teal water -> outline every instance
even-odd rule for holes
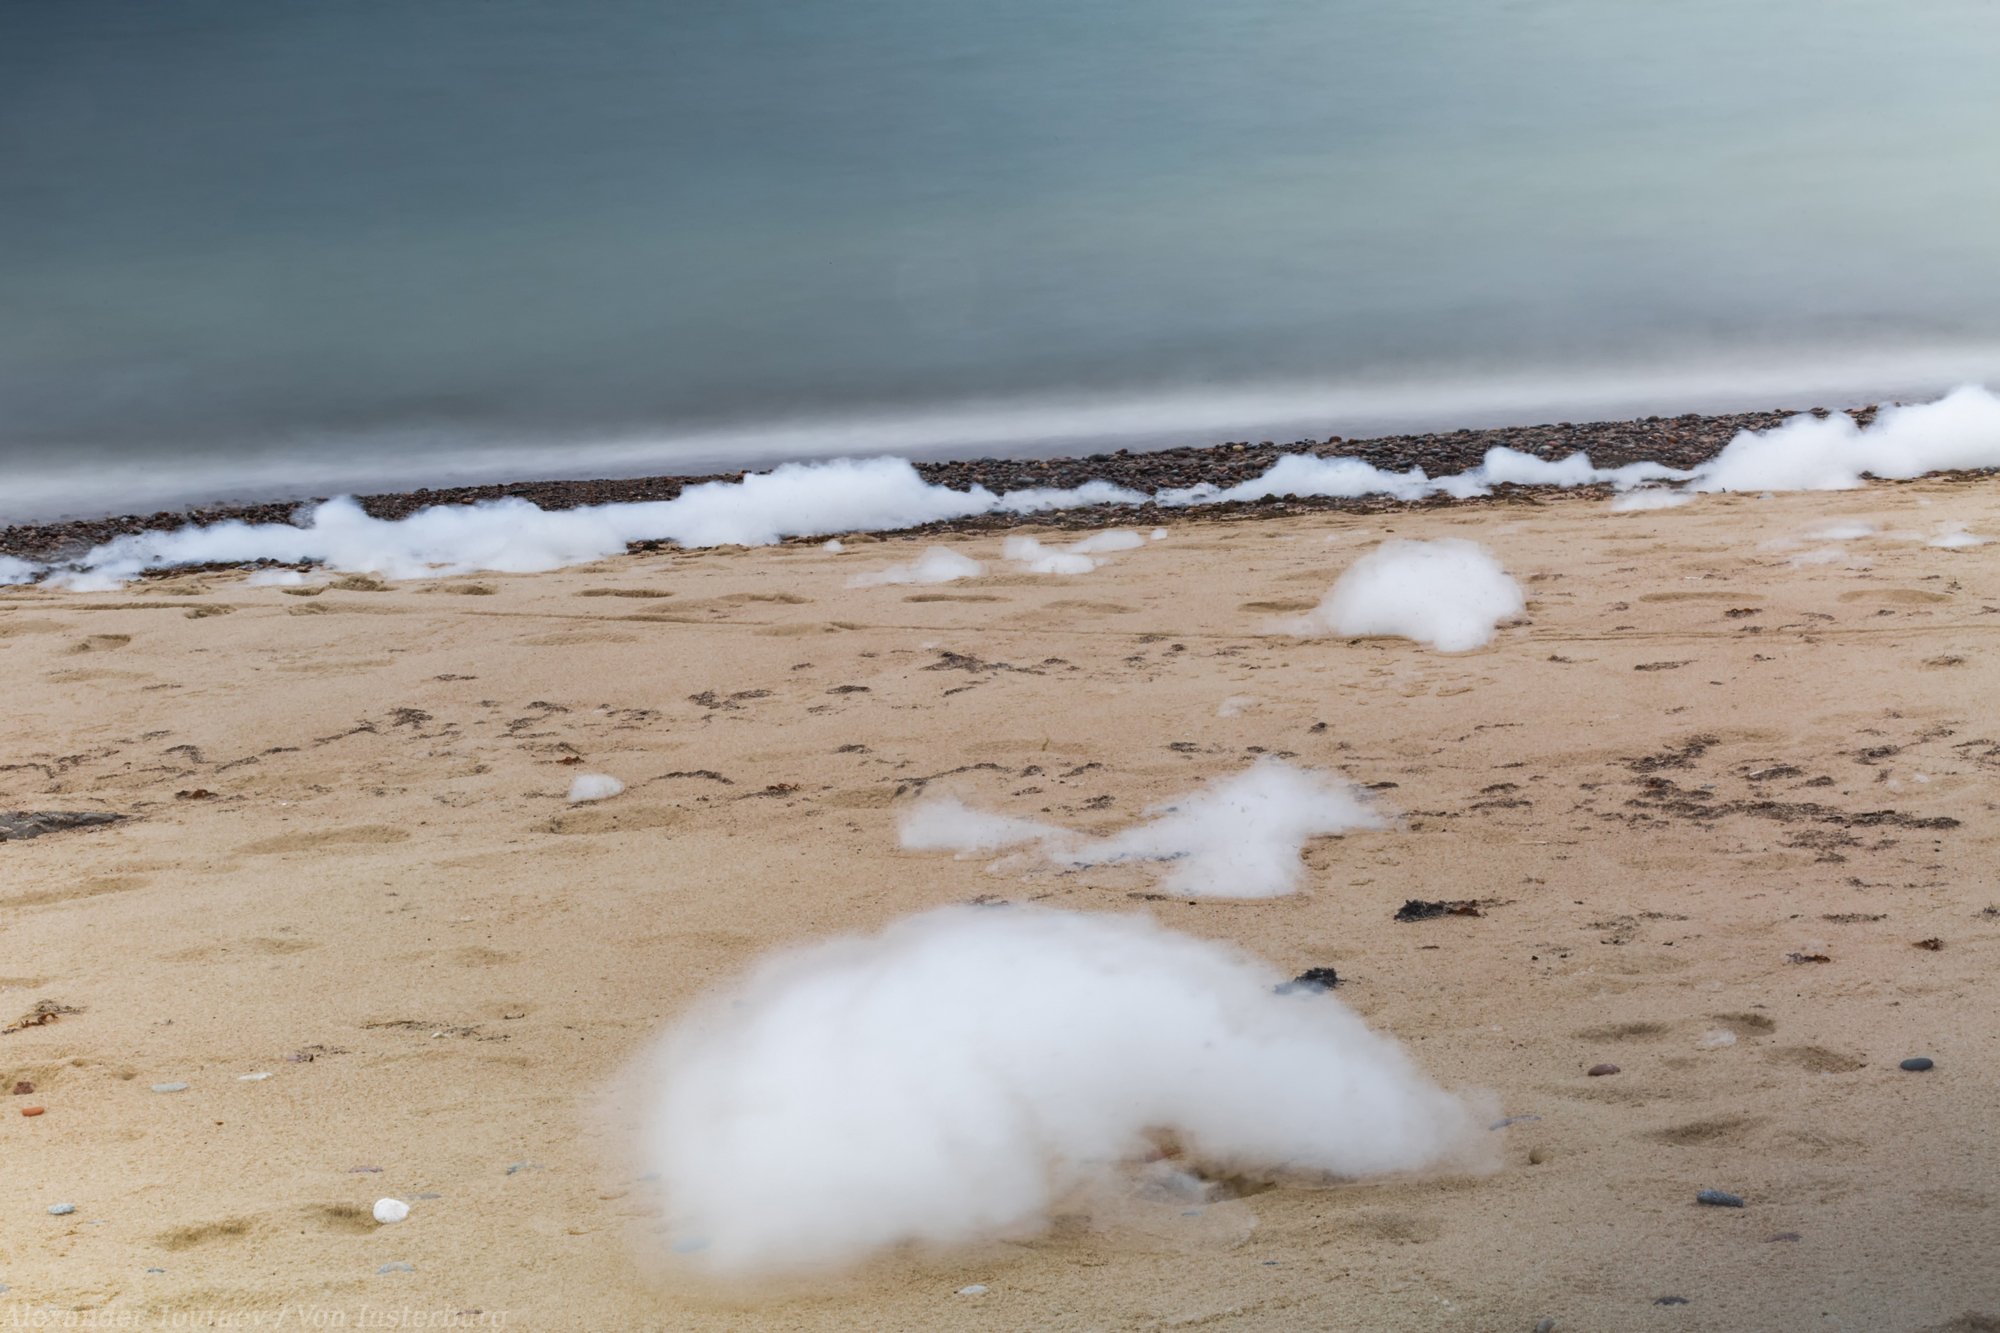
[[[1979,0],[1495,0],[1231,0],[994,0],[443,0],[276,4],[263,0],[4,0],[0,34],[0,512],[92,507],[142,497],[648,470],[858,450],[1042,449],[1726,407],[1925,390],[2000,372],[1999,6]]]

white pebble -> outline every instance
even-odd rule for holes
[[[1733,1046],[1738,1041],[1735,1032],[1723,1029],[1707,1031],[1699,1040],[1697,1044],[1701,1049],[1715,1049]]]
[[[403,1222],[408,1216],[411,1210],[407,1204],[398,1199],[385,1197],[377,1200],[373,1206],[373,1216],[377,1222],[385,1225]]]
[[[272,1077],[268,1071],[260,1071],[237,1076],[239,1081],[262,1081]]]
[[[186,1091],[189,1085],[184,1082],[168,1082],[153,1085],[151,1090],[156,1093],[174,1093]]]
[[[987,1286],[980,1284],[974,1284],[959,1288],[956,1294],[962,1296],[975,1296],[985,1294],[988,1290]]]
[[[572,803],[590,802],[613,797],[625,791],[625,784],[615,777],[601,774],[580,774],[574,780],[569,790],[567,799]]]

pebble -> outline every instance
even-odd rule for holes
[[[1688,1298],[1676,1295],[1667,1295],[1655,1299],[1653,1303],[1657,1306],[1679,1306],[1689,1304]]]
[[[13,1086],[13,1095],[18,1096],[32,1095],[35,1090],[35,1085],[32,1081],[23,1080],[15,1082]]]
[[[20,1114],[25,1117],[36,1117],[45,1114],[46,1108],[41,1106],[31,1106],[22,1108]]]
[[[1913,1072],[1920,1072],[1929,1070],[1934,1067],[1934,1061],[1928,1057],[1913,1057],[1901,1061],[1899,1067],[1902,1071]]]
[[[412,1273],[416,1271],[412,1264],[405,1262],[398,1261],[383,1264],[376,1270],[378,1274],[405,1273]]]
[[[1587,1074],[1591,1077],[1597,1077],[1615,1075],[1622,1071],[1618,1065],[1610,1063],[1600,1063],[1589,1068]]]
[[[175,1093],[186,1091],[190,1085],[184,1082],[167,1082],[152,1085],[151,1090],[155,1093]]]
[[[1554,1333],[1558,1323],[1552,1318],[1543,1318],[1538,1321],[1534,1328],[1534,1333]]]
[[[271,1078],[270,1072],[254,1072],[237,1076],[238,1081],[261,1081]]]
[[[373,1206],[373,1217],[379,1223],[386,1225],[403,1222],[409,1215],[410,1209],[407,1204],[395,1198],[386,1197],[377,1200]]]
[[[161,1267],[150,1267],[145,1270],[149,1274],[164,1274],[167,1270]]]
[[[1745,1207],[1745,1201],[1739,1196],[1723,1191],[1712,1189],[1703,1189],[1696,1195],[1696,1200],[1699,1204],[1718,1207],[1739,1208]]]
[[[76,1204],[65,1202],[48,1206],[47,1211],[51,1216],[63,1216],[76,1213]]]
[[[974,1284],[959,1288],[956,1294],[962,1296],[976,1296],[985,1294],[988,1290],[987,1286],[980,1284]]]
[[[1734,1032],[1726,1029],[1717,1029],[1706,1033],[1696,1042],[1700,1049],[1719,1049],[1736,1045],[1737,1037]]]
[[[527,1171],[539,1171],[544,1169],[540,1164],[528,1161],[522,1161],[509,1165],[506,1169],[506,1174],[510,1176]]]

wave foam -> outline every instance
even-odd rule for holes
[[[109,589],[149,570],[208,563],[303,562],[397,578],[480,571],[535,572],[604,558],[637,541],[669,541],[685,547],[770,544],[794,536],[897,529],[985,514],[1033,515],[1088,506],[1156,503],[1180,507],[1286,496],[1417,500],[1433,495],[1476,496],[1502,484],[1566,487],[1607,483],[1622,490],[1684,482],[1686,491],[1638,490],[1627,507],[1665,507],[1662,496],[1711,491],[1846,489],[1870,476],[1903,480],[1935,471],[2000,467],[2000,399],[1979,387],[1964,387],[1933,403],[1883,408],[1865,429],[1844,415],[1795,417],[1768,431],[1739,433],[1714,459],[1688,472],[1646,462],[1602,470],[1581,453],[1554,462],[1498,447],[1467,473],[1432,480],[1420,468],[1392,474],[1356,458],[1283,455],[1263,475],[1226,488],[1204,484],[1151,496],[1100,480],[1069,488],[1033,488],[997,495],[982,486],[960,491],[925,482],[907,459],[881,458],[788,464],[732,482],[698,483],[671,501],[609,504],[548,512],[520,498],[426,509],[399,520],[373,520],[350,498],[331,499],[302,513],[299,525],[231,522],[122,536],[55,568],[0,556],[0,584],[45,577],[76,590]],[[1092,553],[1075,548],[1038,554],[1028,563],[1079,567]]]

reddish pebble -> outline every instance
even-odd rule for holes
[[[35,1090],[35,1085],[29,1081],[17,1081],[13,1087],[13,1095],[20,1096],[31,1095]]]
[[[1596,1077],[1619,1074],[1621,1070],[1619,1066],[1609,1063],[1601,1063],[1591,1067],[1587,1072],[1588,1076]]]
[[[22,1108],[21,1113],[24,1117],[34,1117],[43,1115],[46,1108],[39,1106],[30,1107]]]

